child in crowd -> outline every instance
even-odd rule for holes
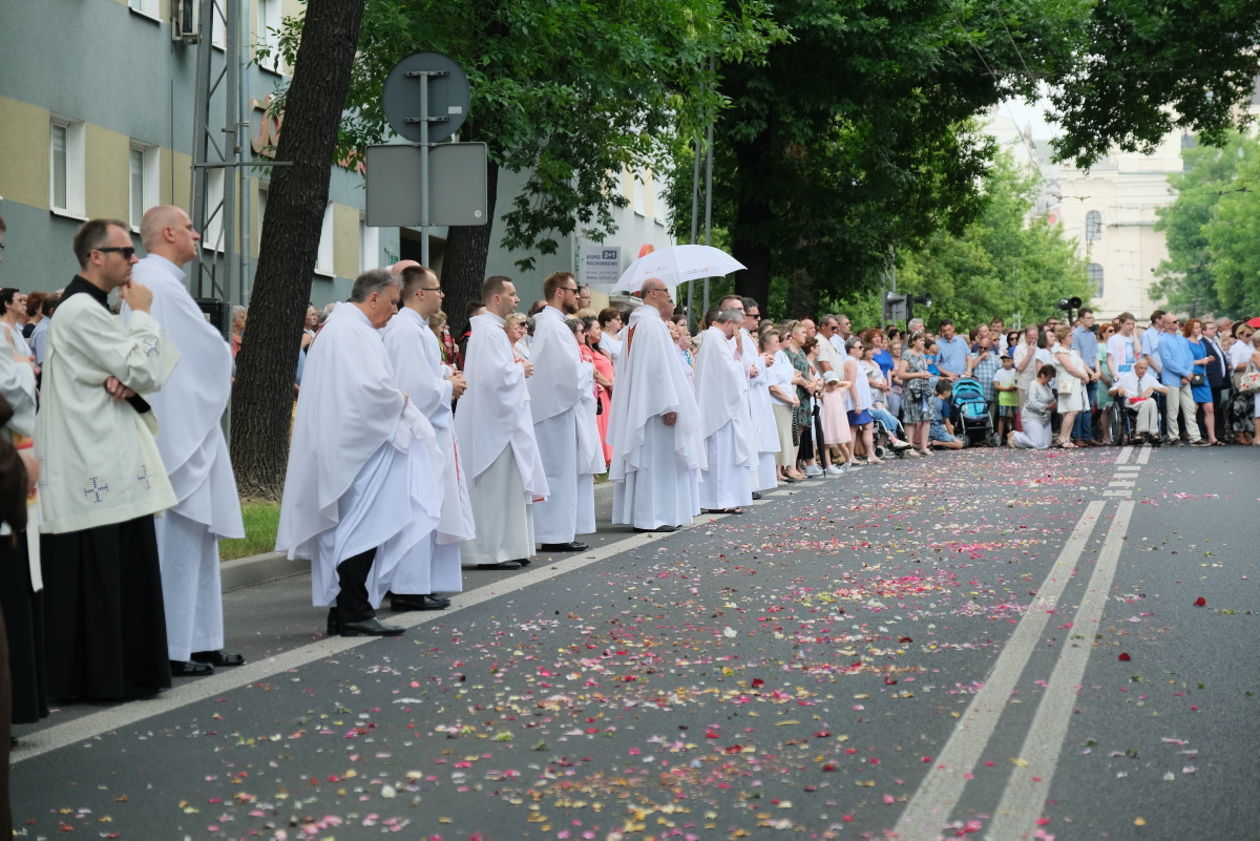
[[[960,449],[964,447],[964,443],[955,436],[951,418],[952,410],[950,403],[950,397],[952,393],[952,384],[948,381],[942,380],[937,382],[935,389],[935,398],[931,401],[932,417],[929,429],[929,439],[931,446],[949,449]]]
[[[832,463],[825,471],[830,475],[838,475],[853,463],[852,448],[852,435],[847,416],[847,405],[844,394],[852,383],[840,379],[840,375],[834,371],[828,371],[823,374],[824,388],[820,395],[820,418],[823,438],[825,445],[838,447],[841,453],[844,469]]]
[[[928,371],[935,377],[939,377],[940,371],[937,365],[938,351],[938,344],[934,341],[929,341],[926,346],[925,358],[928,367]]]
[[[1001,369],[994,374],[993,387],[997,395],[997,423],[996,430],[1000,439],[1005,439],[1007,432],[1015,428],[1015,416],[1018,409],[1017,374],[1011,355],[1008,353],[1001,356]]]

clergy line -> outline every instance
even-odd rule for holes
[[[10,754],[11,765],[78,743],[89,742],[144,720],[239,688],[381,639],[377,637],[330,637],[230,670],[217,671],[214,675],[179,685],[150,700],[132,701],[24,735]],[[636,549],[734,515],[713,514],[697,517],[692,524],[672,534],[634,534],[589,551],[580,559],[556,561],[453,597],[451,606],[443,611],[404,613],[391,617],[391,623],[407,628],[445,619],[454,613],[553,579],[629,550]],[[767,499],[752,504],[765,504]]]

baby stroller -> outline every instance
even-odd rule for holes
[[[999,446],[1001,443],[995,431],[990,411],[990,402],[984,397],[984,389],[978,380],[972,377],[962,377],[955,381],[952,390],[952,405],[957,424],[958,434],[966,446],[975,446],[986,443],[990,446]]]

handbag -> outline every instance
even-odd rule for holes
[[[1065,371],[1063,374],[1057,377],[1057,390],[1060,395],[1069,395],[1074,392],[1078,382],[1077,378],[1069,374]]]
[[[1196,372],[1189,377],[1189,385],[1194,386],[1201,386],[1204,382],[1204,374]]]
[[[1239,375],[1238,382],[1238,392],[1246,394],[1260,392],[1260,371],[1253,368]]]

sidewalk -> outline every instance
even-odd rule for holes
[[[278,552],[268,552],[224,562],[221,566],[222,589],[225,593],[261,585],[270,582],[286,578],[309,574],[311,561],[303,559],[290,560]],[[613,483],[605,482],[594,487],[597,523],[608,523],[611,511]]]

